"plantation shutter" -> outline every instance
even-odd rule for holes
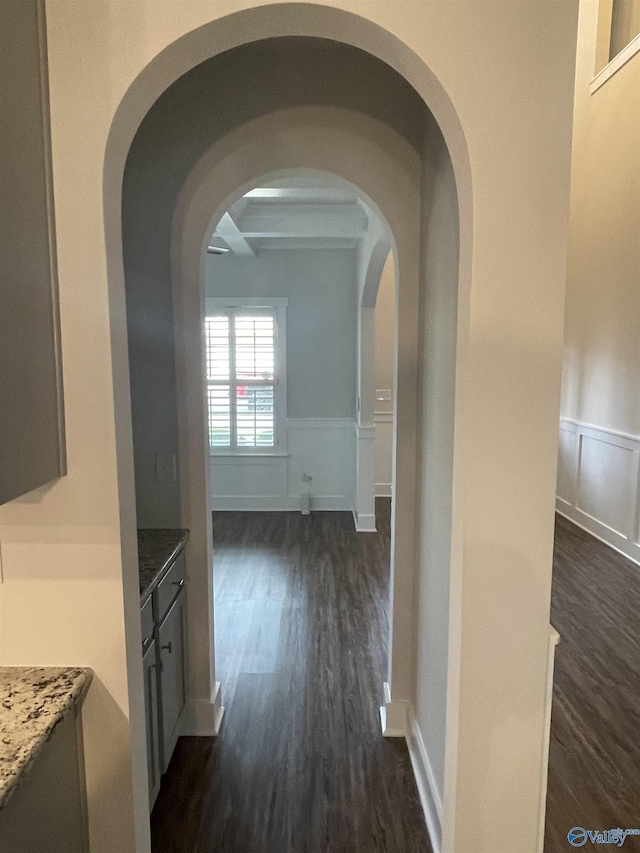
[[[275,352],[276,334],[274,312],[265,310],[248,312],[240,309],[206,318],[206,340],[210,446],[239,451],[275,447],[275,396],[277,381],[275,374]]]
[[[206,350],[208,393],[208,413],[210,446],[215,447],[230,447],[231,443],[230,348],[230,325],[228,316],[206,317]]]

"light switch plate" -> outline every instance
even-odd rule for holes
[[[384,401],[388,402],[392,401],[392,389],[376,389],[376,399],[379,401]]]

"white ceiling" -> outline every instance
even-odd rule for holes
[[[228,249],[237,256],[252,257],[261,251],[270,249],[331,248],[356,248],[368,230],[371,212],[349,187],[318,185],[317,180],[297,177],[282,180],[251,190],[232,206],[222,218],[211,237],[210,245]]]

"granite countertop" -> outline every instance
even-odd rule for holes
[[[138,535],[139,569],[141,605],[144,603],[180,551],[183,549],[189,535],[189,531],[184,529],[139,529]]]
[[[5,806],[43,748],[55,728],[84,697],[92,679],[92,670],[85,668],[64,668],[0,667],[0,810]]]

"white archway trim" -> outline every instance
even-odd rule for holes
[[[361,277],[359,298],[360,304],[366,307],[375,307],[382,271],[388,255],[392,248],[392,235],[390,235],[382,222],[378,220],[370,221],[369,231],[361,247],[360,256],[362,279]]]
[[[358,337],[358,407],[355,434],[357,453],[357,467],[355,488],[354,517],[356,528],[359,532],[376,532],[375,499],[375,426],[374,420],[375,400],[375,306],[383,269],[394,242],[393,237],[388,228],[381,219],[370,219],[369,230],[359,252]]]

